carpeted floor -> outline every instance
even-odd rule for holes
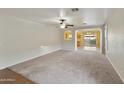
[[[34,59],[17,65],[10,67],[10,69],[20,74],[37,83],[46,84],[73,84],[82,83],[89,84],[87,83],[94,84],[103,84],[112,83],[110,84],[122,83],[121,79],[119,77],[115,71],[112,66],[104,55],[102,55],[98,52],[92,51],[76,51],[78,52],[70,51],[61,50],[39,57]]]

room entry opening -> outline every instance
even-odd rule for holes
[[[77,34],[77,49],[80,50],[94,50],[95,51],[100,50],[100,31],[94,30],[87,30],[83,31],[78,31]]]

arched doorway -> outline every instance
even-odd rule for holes
[[[102,44],[101,46],[102,42],[101,44],[102,41],[102,37],[101,39],[102,36],[101,33],[101,29],[97,28],[94,28],[90,29],[85,29],[77,30],[75,34],[76,34],[76,44],[77,50],[90,50],[97,51],[101,51]]]

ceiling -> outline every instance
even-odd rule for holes
[[[106,21],[108,14],[108,9],[102,8],[79,8],[79,11],[73,12],[71,8],[7,8],[5,9],[0,9],[0,14],[11,16],[12,16],[22,19],[31,21],[39,23],[54,25],[59,26],[60,21],[58,20],[61,18],[63,18],[67,20],[66,23],[70,24],[74,24],[77,27],[93,25],[103,25]]]

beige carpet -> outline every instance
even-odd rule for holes
[[[67,51],[61,50],[59,51],[45,55],[23,63],[11,67],[9,68],[16,72],[21,74],[31,80],[37,83],[46,84],[70,84],[83,83],[88,84],[88,83],[92,84],[101,83],[112,83],[110,84],[122,83],[122,82],[119,77],[115,71],[112,66],[104,55],[102,55],[98,52],[92,51],[76,51],[78,52],[71,51]]]

